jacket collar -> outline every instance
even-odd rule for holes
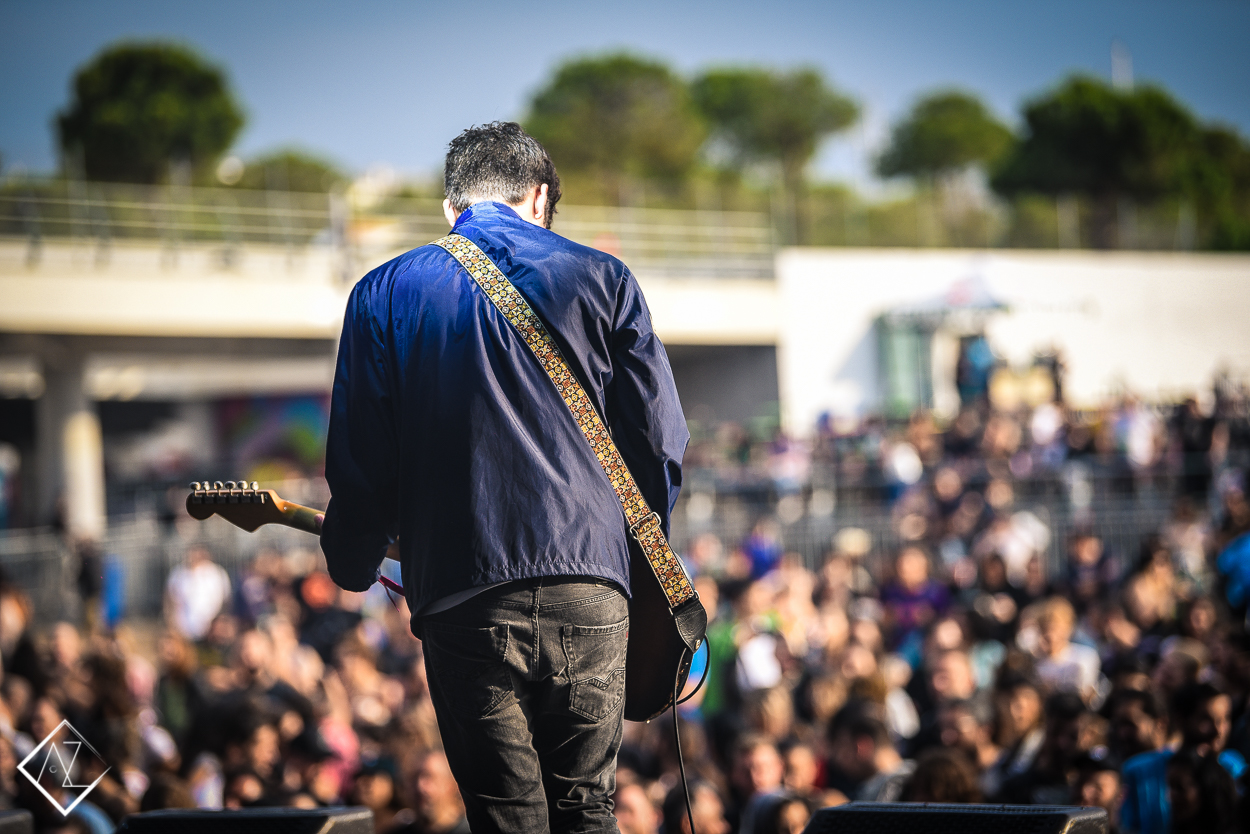
[[[472,205],[459,215],[451,231],[456,232],[464,225],[471,222],[489,222],[502,219],[506,222],[510,220],[524,222],[512,208],[500,202],[492,201],[483,201]]]

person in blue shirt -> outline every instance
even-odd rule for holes
[[[1234,779],[1218,758],[1210,752],[1203,754],[1192,748],[1181,748],[1169,760],[1167,768],[1167,780],[1170,803],[1171,830],[1177,832],[1199,832],[1203,834],[1230,834],[1244,830],[1238,823],[1238,794]]]
[[[520,335],[451,254],[427,244],[367,273],[350,294],[336,363],[325,471],[332,494],[320,538],[330,574],[345,590],[364,591],[374,582],[384,554],[397,551],[414,633],[423,638],[425,661],[442,738],[473,831],[617,830],[609,805],[622,729],[629,581],[626,519],[612,487],[557,390]],[[549,231],[561,193],[556,169],[543,147],[514,123],[494,123],[467,130],[451,142],[445,161],[445,211],[454,233],[470,239],[505,273],[545,324],[610,431],[648,504],[659,514],[664,533],[681,484],[681,460],[689,438],[670,367],[637,282],[620,260]]]
[[[1174,694],[1171,705],[1172,718],[1181,732],[1181,748],[1201,756],[1214,756],[1233,779],[1238,779],[1246,769],[1245,759],[1236,750],[1226,749],[1230,728],[1231,699],[1209,683],[1192,683],[1183,687]],[[1171,800],[1168,785],[1168,766],[1176,750],[1165,748],[1136,755],[1126,761],[1122,773],[1124,796],[1120,817],[1122,830],[1130,834],[1168,834],[1171,830]]]

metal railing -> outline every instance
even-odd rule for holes
[[[355,262],[367,264],[435,239],[448,231],[438,198],[392,198],[370,206],[356,205],[344,194],[293,193],[236,189],[92,183],[58,180],[15,179],[0,183],[0,237],[27,241],[27,265],[38,265],[43,244],[64,240],[94,243],[103,249],[117,242],[155,242],[164,246],[211,245],[228,249],[251,245],[297,247],[326,246],[345,250]],[[769,216],[765,213],[560,206],[554,229],[572,240],[619,255],[634,271],[714,278],[772,278],[776,238]],[[235,260],[225,256],[220,261],[227,266]]]
[[[113,518],[100,548],[124,617],[159,617],[167,578],[191,544],[204,544],[237,583],[248,563],[263,549],[280,552],[309,551],[314,563],[323,564],[316,543],[305,533],[271,525],[249,534],[217,518],[191,527],[160,521],[155,513],[147,512]],[[31,599],[36,620],[43,623],[80,617],[77,558],[61,537],[50,529],[0,531],[0,568],[8,581],[23,589]],[[1099,502],[1088,514],[1076,514],[1063,500],[1037,501],[1017,506],[1036,515],[1050,530],[1051,538],[1043,560],[1048,577],[1058,576],[1065,566],[1067,538],[1078,526],[1098,532],[1109,552],[1118,555],[1126,568],[1134,561],[1143,538],[1157,532],[1168,519],[1166,502],[1124,498]],[[903,543],[887,506],[843,504],[826,514],[810,515],[779,525],[784,550],[798,554],[808,568],[818,569],[830,549],[833,534],[846,527],[857,527],[868,533],[873,547],[864,564],[875,577],[885,576],[890,560]],[[688,517],[684,498],[672,519],[673,546],[684,554],[697,534],[713,533],[730,549],[744,539],[759,518],[776,514],[776,503],[754,504],[726,499],[711,517],[696,522]]]
[[[1101,537],[1107,552],[1115,555],[1125,567],[1134,563],[1145,538],[1160,531],[1170,518],[1170,506],[1165,502],[1125,498],[1100,502],[1082,511],[1076,511],[1061,500],[1019,502],[1012,511],[1033,513],[1050,532],[1049,543],[1042,554],[1044,571],[1048,577],[1060,576],[1066,565],[1066,548],[1071,535],[1079,530],[1091,530]],[[888,507],[871,504],[838,504],[831,514],[805,515],[795,520],[778,524],[783,550],[799,556],[804,565],[813,570],[820,568],[831,549],[834,534],[847,527],[856,527],[868,533],[872,548],[864,564],[875,577],[886,575],[893,557],[907,541],[899,532],[897,521]],[[745,538],[760,518],[775,517],[775,505],[731,501],[726,509],[703,521],[693,522],[686,517],[683,500],[672,520],[671,535],[674,548],[685,554],[696,536],[711,532],[730,550]]]
[[[321,552],[306,533],[272,525],[249,534],[224,522],[205,522],[190,538],[184,538],[175,527],[164,525],[150,514],[111,519],[109,529],[100,546],[105,575],[106,597],[112,596],[123,617],[153,618],[161,615],[168,574],[182,561],[190,544],[204,544],[236,582],[247,565],[261,550],[272,549],[284,554],[297,550],[311,550],[318,559]],[[22,589],[31,600],[35,621],[44,624],[61,620],[77,621],[81,616],[81,600],[78,587],[79,559],[61,536],[48,528],[0,532],[0,568],[6,581]],[[108,587],[114,581],[118,588]]]

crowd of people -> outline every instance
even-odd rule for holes
[[[765,489],[775,496],[795,495],[805,487],[828,488],[836,484],[840,497],[860,498],[867,503],[896,501],[921,481],[931,482],[944,463],[974,457],[985,464],[974,474],[998,481],[995,490],[969,492],[956,488],[948,474],[940,499],[961,494],[966,501],[1011,497],[1004,487],[1059,486],[1075,504],[1089,504],[1094,483],[1117,495],[1132,495],[1161,485],[1192,498],[1220,492],[1227,479],[1237,477],[1238,468],[1229,464],[1230,454],[1250,452],[1250,391],[1223,381],[1209,403],[1191,397],[1177,404],[1151,405],[1130,394],[1111,399],[1099,408],[1075,410],[1058,400],[1000,409],[980,405],[962,408],[944,428],[929,410],[916,410],[904,424],[877,416],[849,421],[822,415],[811,438],[797,441],[778,434],[770,423],[753,432],[736,423],[718,423],[714,430],[693,421],[693,438],[683,464],[702,483],[715,483],[721,488]]]
[[[852,525],[837,531],[824,558],[812,566],[786,551],[767,521],[738,543],[699,535],[682,552],[710,616],[707,650],[697,657],[677,724],[697,834],[800,832],[816,808],[857,800],[1092,805],[1107,809],[1113,830],[1148,833],[1241,831],[1250,728],[1250,636],[1245,628],[1250,572],[1250,510],[1244,476],[1211,477],[1188,485],[1183,470],[1174,478],[1175,509],[1135,553],[1115,553],[1090,526],[1063,541],[1063,570],[1047,574],[1043,541],[1008,511],[1022,451],[1049,466],[1039,427],[984,411],[939,432],[914,419],[901,436],[917,455],[920,472],[889,494],[904,545],[889,554],[875,553],[872,536]],[[235,576],[194,540],[167,580],[164,622],[105,625],[97,618],[39,626],[22,589],[0,582],[0,804],[30,809],[42,832],[109,832],[128,813],[161,808],[362,805],[373,810],[378,833],[468,831],[462,803],[440,744],[419,640],[412,635],[405,603],[379,587],[358,595],[336,588],[315,551],[261,551]],[[689,833],[678,748],[667,719],[625,726],[613,801],[624,834]],[[76,784],[99,783],[64,817],[15,767],[66,718],[99,755],[82,758]],[[1075,448],[1061,421],[1050,441]]]

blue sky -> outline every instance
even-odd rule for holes
[[[1245,0],[1050,0],[930,0],[711,2],[644,0],[609,5],[583,2],[441,3],[359,0],[353,3],[218,0],[210,4],[155,0],[0,0],[0,150],[6,166],[48,172],[56,166],[51,118],[67,101],[72,72],[105,45],[121,38],[178,40],[190,44],[226,69],[249,118],[236,150],[244,155],[290,143],[315,149],[357,173],[380,163],[416,175],[436,170],[448,139],[468,124],[522,116],[528,96],[569,56],[623,48],[662,59],[686,74],[714,64],[814,65],[865,108],[862,125],[824,146],[815,165],[818,176],[868,184],[870,160],[894,120],[922,92],[951,84],[976,91],[1004,118],[1015,120],[1021,103],[1075,70],[1109,77],[1111,44],[1119,39],[1132,54],[1135,79],[1163,83],[1204,119],[1229,123],[1250,136],[1250,3]]]

